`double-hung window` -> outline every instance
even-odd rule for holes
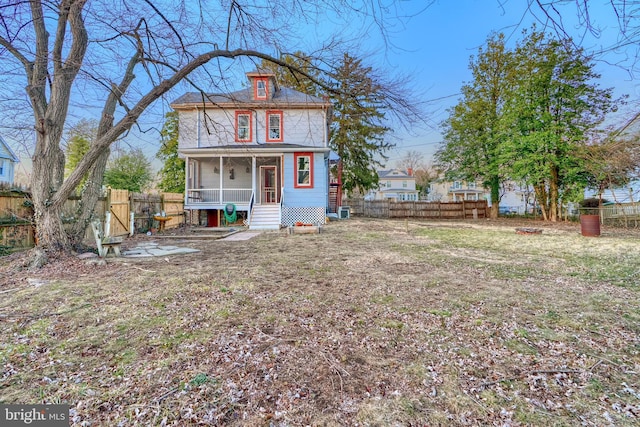
[[[255,99],[261,100],[265,100],[268,96],[268,92],[267,79],[256,79],[255,84]]]
[[[313,188],[313,153],[294,153],[295,177],[294,188]]]
[[[267,111],[266,115],[267,117],[267,135],[266,140],[269,142],[283,142],[283,111]]]
[[[236,142],[250,142],[252,139],[251,112],[247,111],[236,111],[235,115],[236,129],[236,133],[235,138]]]

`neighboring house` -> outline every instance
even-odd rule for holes
[[[378,188],[369,192],[364,198],[368,200],[377,200],[394,199],[398,201],[417,201],[419,194],[416,188],[416,180],[411,170],[405,171],[398,169],[393,169],[389,170],[383,170],[377,171],[379,181]]]
[[[609,202],[618,203],[632,203],[640,201],[640,180],[633,180],[628,185],[611,189],[605,189],[601,196],[597,190],[589,188],[585,190],[584,197],[587,198],[601,198]]]
[[[19,162],[18,158],[0,135],[0,183],[12,185],[14,181],[14,165]]]
[[[249,229],[275,229],[297,223],[318,224],[324,223],[329,205],[329,150],[328,140],[331,105],[328,99],[309,96],[289,88],[280,88],[272,72],[258,70],[246,74],[250,84],[248,88],[228,94],[187,93],[175,100],[170,106],[179,113],[179,154],[186,162],[185,210],[207,210],[208,226],[220,225],[224,210],[230,204],[234,205],[237,212],[249,225]]]
[[[499,210],[501,214],[517,214],[522,215],[526,213],[531,213],[536,202],[533,188],[529,187],[524,184],[519,184],[513,181],[507,181],[503,183],[500,194]],[[489,203],[491,206],[491,199],[489,195]]]
[[[475,182],[459,181],[448,181],[438,180],[430,183],[428,199],[429,201],[456,202],[466,200],[475,201],[482,200],[486,200],[489,198],[489,194],[488,190],[484,189],[481,184]]]

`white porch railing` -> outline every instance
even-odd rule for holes
[[[212,188],[206,189],[193,189],[187,190],[186,200],[187,204],[193,205],[202,204],[216,204],[220,205],[230,203],[248,204],[250,202],[252,194],[252,189],[226,189]]]

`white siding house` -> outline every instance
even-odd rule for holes
[[[15,164],[19,162],[18,158],[1,136],[0,137],[0,184],[7,184],[11,185],[14,181],[14,172]]]
[[[474,201],[483,200],[487,199],[489,194],[487,190],[479,183],[471,181],[447,181],[439,180],[431,183],[429,189],[428,200],[432,201],[453,202],[457,202],[465,200]]]
[[[329,159],[328,130],[331,113],[331,105],[328,99],[310,96],[288,88],[279,88],[274,73],[258,70],[247,74],[250,84],[249,88],[228,94],[186,93],[170,105],[179,113],[179,153],[186,161],[185,209],[208,211],[209,225],[219,225],[222,211],[231,204],[244,217],[250,228],[276,229],[299,222],[317,224],[325,221],[329,203]]]
[[[377,171],[379,181],[377,189],[371,191],[366,195],[366,199],[371,200],[377,200],[394,199],[398,201],[418,201],[419,192],[416,188],[416,180],[411,171],[403,171],[399,169],[392,169],[390,170],[383,170]]]

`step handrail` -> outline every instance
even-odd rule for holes
[[[252,190],[251,196],[249,204],[248,215],[246,223],[247,226],[249,226],[251,222],[251,218],[253,214],[253,210],[255,198],[255,191]]]

